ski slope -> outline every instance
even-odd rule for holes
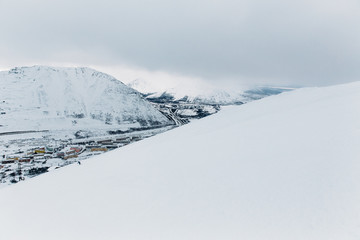
[[[272,239],[276,240],[315,239],[360,239],[360,81],[348,84],[321,88],[301,89],[266,98],[239,106],[226,107],[219,113],[165,133],[90,159],[81,165],[72,165],[0,190],[0,219],[1,239],[157,239],[197,239]]]

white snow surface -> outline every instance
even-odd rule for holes
[[[36,66],[32,67],[23,67],[17,68],[7,71],[0,72],[0,113],[0,132],[30,130],[47,130],[77,128],[75,129],[107,127],[104,123],[119,125],[120,124],[132,124],[140,120],[152,122],[166,123],[168,120],[149,103],[145,100],[135,91],[109,75],[97,71],[89,68],[60,68],[41,66]],[[72,123],[75,119],[76,124]]]
[[[226,107],[219,113],[165,133],[90,159],[80,165],[71,165],[0,190],[0,217],[1,239],[218,239],[272,239],[276,240],[303,239],[360,239],[360,81],[349,84],[320,88],[301,89],[266,98],[239,106]]]

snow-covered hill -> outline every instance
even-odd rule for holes
[[[360,81],[350,84],[321,88],[301,89],[238,106],[226,107],[219,113],[165,133],[91,159],[80,165],[73,165],[0,190],[1,239],[174,239],[272,239],[277,240],[302,239],[339,239],[360,239],[360,160]]]
[[[264,97],[278,94],[282,92],[293,90],[293,88],[267,87],[245,88],[238,90],[222,89],[216,86],[198,80],[183,82],[178,82],[174,81],[167,85],[155,82],[154,80],[149,80],[138,78],[128,83],[127,85],[143,94],[148,99],[151,101],[158,102],[180,101],[193,103],[206,104],[233,105],[239,104],[263,98]]]
[[[93,128],[109,125],[123,126],[158,125],[169,123],[166,117],[154,108],[135,91],[109,75],[87,68],[59,68],[39,66],[17,68],[7,71],[0,72],[0,113],[0,132],[32,130],[74,129]]]

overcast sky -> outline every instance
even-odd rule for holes
[[[356,0],[226,0],[176,0],[103,0],[99,1],[83,0],[0,0],[0,68],[38,64],[49,64],[89,66],[100,66],[115,71],[120,66],[149,71],[160,71],[182,75],[219,83],[225,81],[236,84],[253,83],[276,85],[297,85],[310,86],[325,85],[360,80],[360,1]]]

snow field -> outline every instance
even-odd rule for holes
[[[73,165],[3,189],[0,194],[1,215],[0,222],[2,238],[7,239],[262,239],[327,239],[360,239],[360,161],[360,82],[353,83],[323,88],[309,88],[281,94],[239,106],[225,108],[217,114],[117,150],[89,159],[81,165]]]

